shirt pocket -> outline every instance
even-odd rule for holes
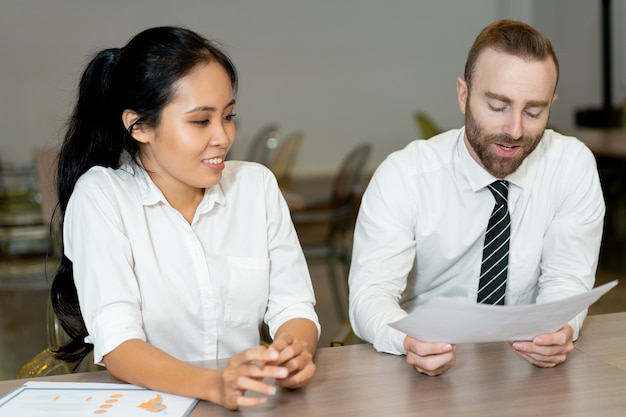
[[[235,322],[252,324],[256,324],[261,321],[266,309],[269,297],[269,278],[270,262],[269,258],[232,257],[227,257],[229,277],[228,290],[225,305],[225,320],[232,323]]]
[[[537,295],[537,287],[538,279],[541,273],[540,269],[541,251],[535,251],[529,253],[524,256],[518,256],[512,253],[510,254],[507,283],[507,304],[514,305],[534,303]]]

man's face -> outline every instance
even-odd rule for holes
[[[466,120],[465,140],[473,158],[490,173],[498,178],[503,178],[517,170],[523,161],[536,147],[541,139],[548,120],[550,107],[557,97],[554,93],[557,78],[556,67],[551,59],[540,61],[530,61],[491,49],[482,52],[477,61],[470,91],[466,83],[459,79],[457,85],[459,104]]]

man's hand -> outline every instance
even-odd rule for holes
[[[515,341],[509,343],[516,353],[534,365],[545,368],[554,367],[566,360],[567,354],[573,350],[574,346],[572,339],[573,335],[573,329],[570,325],[566,325],[555,333],[543,334],[537,336],[531,341]]]
[[[404,340],[404,347],[406,352],[407,362],[415,368],[419,372],[431,376],[436,376],[442,374],[453,366],[456,361],[456,354],[457,346],[444,342],[426,342],[407,336]]]

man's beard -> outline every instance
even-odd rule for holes
[[[466,105],[465,126],[465,134],[470,145],[487,171],[497,178],[503,178],[511,174],[517,170],[524,160],[537,146],[543,136],[544,130],[536,136],[523,136],[518,139],[514,139],[506,134],[486,134],[483,127],[476,121],[471,111],[468,98]],[[521,146],[521,152],[512,157],[503,157],[497,154],[492,148],[494,143],[498,143],[506,146]]]

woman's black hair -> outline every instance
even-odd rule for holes
[[[58,156],[57,183],[58,204],[62,222],[69,199],[80,176],[94,166],[117,168],[126,153],[134,163],[138,161],[138,144],[131,136],[132,127],[127,130],[122,122],[122,113],[126,110],[133,110],[139,117],[137,122],[153,127],[158,126],[163,108],[172,100],[175,93],[175,83],[201,63],[216,62],[222,66],[229,76],[234,95],[237,90],[238,80],[236,70],[229,57],[213,43],[195,32],[181,27],[155,27],[143,31],[130,40],[126,47],[102,50],[89,62],[81,77],[76,105],[69,120],[64,140]],[[72,262],[63,255],[51,287],[51,302],[59,323],[72,340],[69,344],[59,347],[55,350],[56,357],[67,361],[78,361],[92,350],[93,346],[83,341],[88,334],[81,313],[73,277]]]

